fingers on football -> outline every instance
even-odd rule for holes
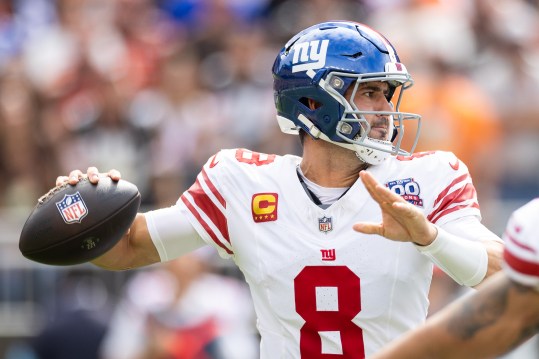
[[[121,174],[118,170],[114,169],[112,169],[106,174],[114,181],[119,181],[121,178]]]
[[[68,183],[72,185],[76,185],[83,176],[83,175],[82,171],[78,170],[75,170],[71,171],[68,177]]]
[[[55,182],[56,187],[57,186],[60,186],[67,182],[69,178],[67,177],[69,176],[58,176]]]
[[[87,175],[90,182],[95,184],[96,183],[99,181],[99,172],[97,168],[95,167],[89,167],[87,170]]]

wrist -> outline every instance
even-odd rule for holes
[[[420,239],[422,240],[417,242],[414,241],[414,244],[421,247],[425,247],[430,245],[435,241],[439,234],[438,227],[433,224],[429,222],[428,223],[428,228],[427,235],[423,236],[425,237]]]

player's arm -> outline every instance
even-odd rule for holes
[[[107,270],[123,270],[145,266],[162,261],[166,261],[180,256],[202,246],[204,242],[200,239],[186,218],[174,207],[170,207],[143,214],[139,212],[127,233],[120,239],[118,243],[103,255],[90,262]],[[67,182],[74,185],[84,176],[80,170],[74,170],[67,176],[59,176],[56,181],[57,185]],[[99,173],[96,167],[89,167],[86,174],[90,182],[96,184],[99,180]],[[121,174],[115,170],[111,170],[106,174],[114,181],[120,180]],[[157,242],[160,247],[155,247]]]
[[[501,270],[501,266],[503,255],[504,245],[502,240],[495,234],[487,228],[475,217],[470,216],[445,223],[442,227],[443,229],[456,239],[457,238],[469,239],[473,241],[478,242],[486,249],[488,265],[485,279]]]
[[[155,263],[160,262],[160,257],[149,233],[145,217],[142,213],[138,213],[128,232],[120,239],[117,244],[103,255],[92,261],[91,263],[102,268],[109,270],[124,270],[141,267]]]
[[[393,240],[415,243],[420,251],[427,256],[455,280],[460,284],[475,286],[488,276],[500,270],[503,251],[503,245],[501,240],[478,221],[461,221],[446,225],[446,231],[428,221],[422,212],[399,196],[377,182],[369,172],[361,171],[360,176],[371,197],[379,204],[382,212],[382,223],[356,223],[353,228],[359,232],[367,234],[377,234]],[[474,240],[466,240],[472,236]]]
[[[372,359],[421,359],[434,358],[438,359],[451,358],[491,358],[507,352],[514,348],[529,338],[539,330],[539,292],[530,287],[519,284],[512,280],[503,272],[499,272],[487,280],[480,286],[479,290],[468,296],[464,296],[430,318],[420,327],[404,335],[373,356]]]

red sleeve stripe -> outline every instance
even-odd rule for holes
[[[524,250],[535,254],[536,253],[535,249],[529,246],[522,243],[516,239],[507,231],[505,231],[504,234],[504,240],[509,241],[516,246]]]
[[[532,276],[539,277],[539,264],[521,259],[515,256],[509,251],[505,249],[504,254],[504,259],[507,264],[515,271],[521,274]]]
[[[457,207],[457,209],[464,208],[468,207],[479,208],[476,198],[476,191],[474,187],[471,183],[467,183],[464,187],[456,190],[448,195],[445,196],[438,207],[429,214],[427,218],[432,222],[437,221],[441,216],[445,215],[454,211],[453,208]]]
[[[194,217],[195,217],[199,224],[201,224],[204,229],[210,237],[215,243],[229,254],[232,255],[234,251],[230,250],[223,239],[219,239],[218,235],[216,233],[208,223],[202,216],[200,213],[190,201],[184,193],[180,198]]]
[[[210,195],[214,193],[208,192],[204,189],[198,177],[194,184],[186,191],[192,198],[192,202],[197,208],[201,212],[206,215],[211,222],[215,225],[226,241],[230,243],[227,220],[224,214],[224,207],[217,205],[212,199]]]
[[[224,214],[226,210],[226,203],[215,187],[210,183],[212,185],[208,185],[203,176],[200,173],[197,177],[196,181],[192,188],[196,185],[198,191],[208,198],[208,199],[220,212]],[[217,198],[220,197],[223,201],[223,203]]]
[[[448,208],[440,212],[438,212],[438,215],[433,218],[428,218],[432,223],[436,224],[437,221],[442,217],[458,210],[460,210],[466,208],[475,208],[479,209],[479,205],[476,203],[470,203],[472,204],[468,204],[460,205]]]
[[[226,208],[226,202],[217,189],[213,184],[207,174],[204,168],[202,168],[201,174],[203,178],[204,182],[208,187],[210,191],[224,208]]]
[[[456,184],[462,182],[470,177],[469,176],[468,174],[465,174],[461,176],[452,181],[450,185],[445,188],[439,195],[435,201],[433,205],[433,209],[434,207],[435,209],[438,204],[448,193]]]

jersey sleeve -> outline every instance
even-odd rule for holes
[[[201,237],[205,242],[216,247],[221,257],[228,258],[234,254],[229,235],[228,224],[226,213],[227,203],[223,194],[225,192],[229,161],[229,150],[222,150],[210,158],[203,167],[192,186],[182,194],[177,203],[181,211],[185,213],[190,222]]]
[[[539,197],[515,211],[509,220],[503,236],[505,243],[504,260],[503,267],[508,276],[513,280],[523,285],[533,287],[539,291],[539,234],[534,226],[539,218]]]
[[[478,203],[476,190],[473,184],[471,176],[466,165],[456,157],[452,152],[437,152],[436,161],[433,165],[436,166],[436,180],[438,184],[436,192],[437,194],[432,205],[432,209],[427,217],[431,222],[436,224],[441,225],[453,220],[468,216],[475,216],[481,220],[480,208]]]

